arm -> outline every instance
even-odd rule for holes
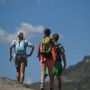
[[[41,40],[38,47],[38,55],[40,61],[40,52]]]
[[[55,62],[56,58],[55,49],[54,41],[52,41],[52,51],[51,49],[52,53],[52,57]]]
[[[64,65],[63,69],[64,68],[65,71],[66,67],[66,57],[64,52],[63,50],[62,55]]]
[[[26,56],[31,56],[34,50],[34,46],[32,45],[28,46],[32,49],[31,50],[29,54],[29,55]]]
[[[10,61],[12,61],[12,50],[13,46],[11,44],[10,49]]]
[[[15,45],[16,40],[15,40],[11,43],[10,48],[10,60],[11,62],[13,57],[12,56],[12,48],[16,46]]]

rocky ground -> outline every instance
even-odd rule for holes
[[[0,90],[35,90],[33,89],[27,88],[27,87],[18,83],[17,81],[8,79],[6,78],[1,77],[0,80]]]

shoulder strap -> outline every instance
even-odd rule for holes
[[[60,52],[63,53],[61,52],[65,51],[63,45],[61,44],[59,44]]]

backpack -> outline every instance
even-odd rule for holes
[[[59,43],[55,44],[55,48],[56,60],[61,61],[61,52],[60,45],[62,44],[57,44]]]
[[[43,37],[41,41],[40,54],[43,56],[51,54],[51,38],[47,36]]]
[[[21,41],[17,39],[15,45],[15,52],[17,56],[21,56],[25,55],[25,40],[21,40]]]

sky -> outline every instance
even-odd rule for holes
[[[66,59],[67,63],[67,67],[71,66],[76,64],[82,60],[84,56],[90,55],[90,0],[0,0],[0,77],[8,77],[8,78],[16,80],[16,71],[14,63],[14,59],[12,62],[9,62],[9,48],[12,41],[17,38],[17,34],[19,31],[23,31],[25,39],[26,39],[33,44],[35,48],[33,53],[31,57],[28,58],[28,65],[26,68],[25,74],[25,78],[24,82],[27,83],[32,83],[40,81],[40,74],[41,76],[40,70],[40,66],[39,61],[37,57],[37,50],[39,42],[43,36],[43,31],[45,28],[49,28],[51,30],[52,34],[57,33],[59,33],[60,37],[59,42],[62,43],[65,49]],[[27,52],[28,54],[31,49],[29,48],[27,48]],[[14,54],[14,49],[13,52]]]

